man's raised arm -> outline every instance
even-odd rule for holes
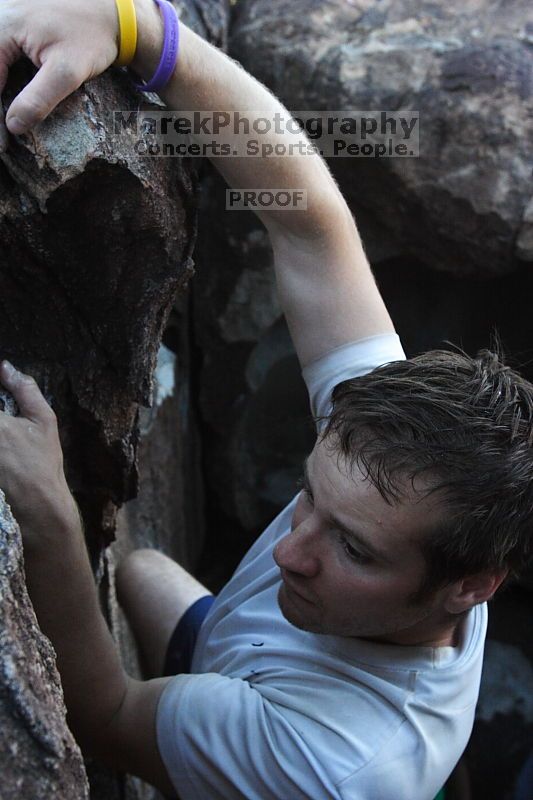
[[[353,218],[322,158],[317,153],[286,156],[219,157],[214,162],[231,187],[241,189],[284,189],[306,192],[306,211],[262,211],[259,215],[271,236],[279,295],[300,361],[304,366],[336,346],[361,338],[395,330],[373,279]],[[30,0],[7,0],[2,6],[5,28],[0,34],[0,92],[9,66],[22,49],[42,69],[13,103],[7,116],[8,127],[15,133],[40,121],[64,98],[84,81],[102,72],[117,57],[118,25],[114,0],[74,0],[75,13],[58,15],[58,24],[51,27],[47,19],[62,0],[45,0],[37,10]],[[277,113],[287,118],[288,112],[270,92],[231,59],[180,23],[180,50],[177,65],[170,83],[159,93],[171,110],[257,113],[273,121]],[[133,68],[145,81],[152,76],[160,58],[163,42],[163,22],[154,0],[135,0],[139,37]],[[304,140],[303,132],[262,134],[261,142],[286,148],[292,138],[295,144]],[[17,15],[28,5],[25,37],[18,34],[9,39],[10,25],[17,26]],[[239,133],[241,145],[246,145],[246,134]]]
[[[308,207],[302,211],[263,211],[258,214],[269,232],[272,244],[279,297],[300,362],[304,366],[334,347],[368,336],[395,331],[374,280],[354,220],[323,159],[316,152],[299,153],[298,144],[306,141],[303,132],[277,131],[272,123],[271,132],[261,135],[261,144],[271,145],[273,154],[277,143],[284,152],[290,152],[289,144],[294,143],[294,155],[280,156],[219,157],[213,162],[231,187],[244,190],[283,189],[305,192]],[[227,113],[233,119],[238,112],[249,117],[254,113],[273,122],[277,116],[286,119],[291,115],[269,90],[222,52],[182,25],[181,30],[181,49],[174,77],[161,95],[170,109],[193,111],[218,111]],[[160,16],[151,0],[137,0],[140,25],[140,42],[133,68],[146,79],[153,73],[161,51],[163,30]],[[258,138],[252,128],[249,134],[239,131],[239,152],[246,152],[247,141]]]

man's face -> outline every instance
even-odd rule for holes
[[[445,589],[419,604],[412,599],[422,582],[426,568],[419,542],[443,512],[431,498],[423,499],[413,491],[403,503],[390,506],[356,467],[351,475],[344,459],[337,464],[337,455],[321,442],[316,445],[307,462],[308,485],[300,494],[293,516],[291,530],[275,547],[274,558],[281,571],[282,581],[278,598],[282,613],[295,626],[315,633],[363,637],[401,644],[450,644],[453,626],[444,609]]]

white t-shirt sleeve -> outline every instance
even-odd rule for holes
[[[283,707],[267,699],[247,681],[211,673],[196,675],[179,675],[169,682],[160,699],[157,715],[157,736],[159,749],[171,780],[181,800],[299,800],[320,800],[339,796],[327,776],[325,769],[306,743],[297,725],[292,724],[283,714]],[[327,752],[320,755],[327,760]]]
[[[398,334],[392,333],[373,336],[343,345],[330,351],[305,367],[302,371],[302,375],[309,391],[311,410],[314,417],[321,416],[327,416],[331,410],[331,394],[334,387],[342,381],[363,375],[382,365],[394,361],[406,359]]]

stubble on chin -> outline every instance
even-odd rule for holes
[[[319,634],[324,633],[320,625],[316,622],[304,616],[291,602],[288,596],[287,591],[282,583],[278,591],[278,604],[285,619],[292,625],[300,630],[312,633]]]

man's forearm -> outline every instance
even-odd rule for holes
[[[122,667],[118,653],[101,612],[79,517],[66,505],[47,524],[47,530],[31,531],[31,539],[43,541],[42,546],[35,547],[25,546],[25,567],[28,590],[41,628],[53,643],[64,692],[69,724],[80,744],[90,750],[98,746],[98,739],[118,708],[126,691],[128,679]],[[23,535],[30,533],[23,529]]]
[[[290,114],[267,89],[221,51],[208,43],[180,22],[180,52],[172,80],[160,94],[170,110],[237,112],[259,113],[270,120],[281,113],[286,119]],[[261,216],[266,225],[278,223],[288,227],[293,233],[311,234],[328,224],[328,212],[331,208],[337,213],[345,204],[323,159],[318,154],[293,155],[261,158],[262,157],[219,157],[214,162],[231,187],[242,189],[279,189],[302,190],[307,193],[307,213],[263,212]],[[153,74],[162,50],[163,26],[159,12],[153,0],[135,0],[138,18],[139,37],[136,57],[132,67],[142,78],[147,79]],[[280,144],[287,149],[290,142],[301,142],[305,140],[303,132],[291,133],[285,130],[281,134],[272,130],[260,138],[266,144]],[[258,136],[239,132],[243,142]]]

